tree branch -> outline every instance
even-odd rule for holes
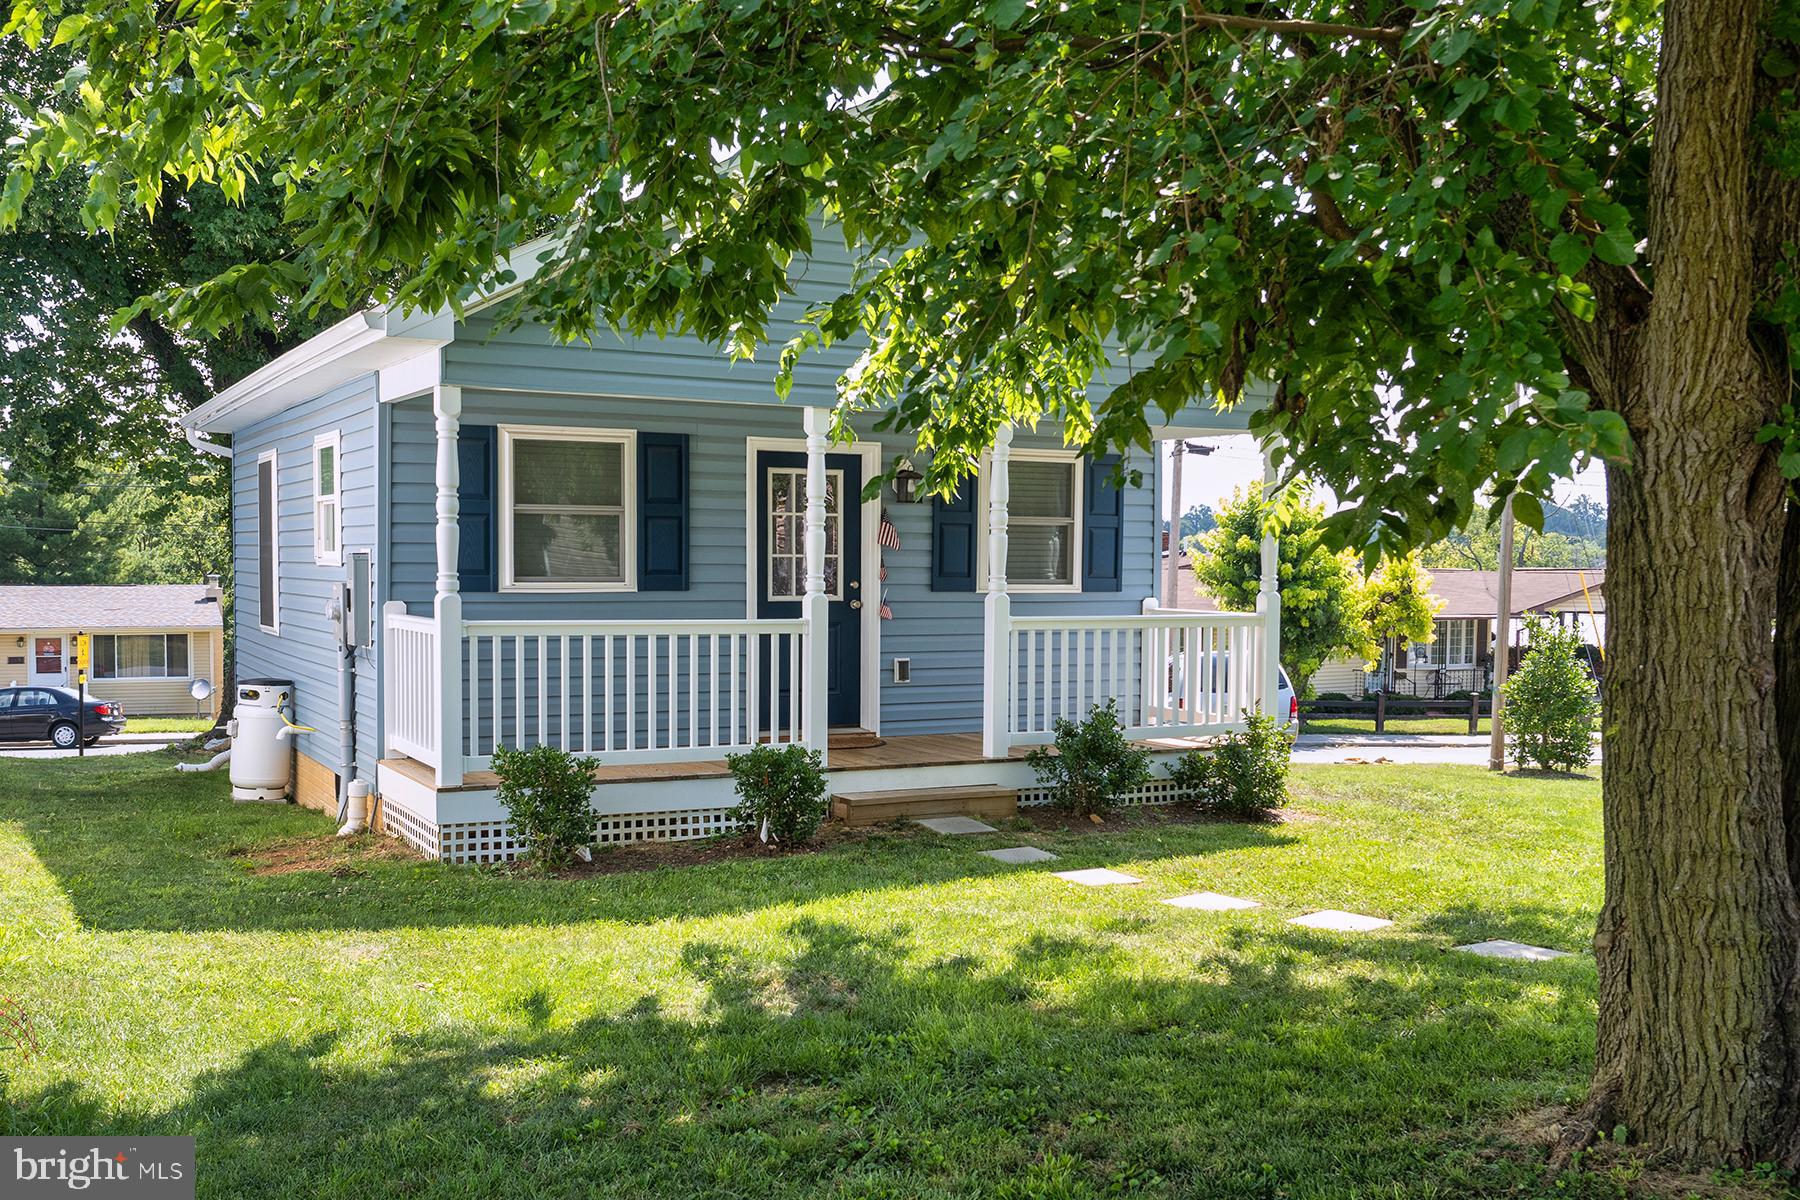
[[[1255,17],[1246,15],[1214,13],[1207,10],[1201,0],[1189,0],[1190,17],[1195,24],[1206,27],[1253,32],[1264,32],[1327,38],[1345,38],[1378,42],[1396,48],[1408,31],[1408,27],[1364,26],[1296,19]]]

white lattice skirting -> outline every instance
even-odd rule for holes
[[[510,823],[504,820],[474,821],[434,826],[397,807],[390,810],[390,822],[401,838],[430,857],[457,864],[482,864],[512,861],[522,856],[525,849],[514,840]],[[594,844],[605,845],[647,840],[690,840],[712,837],[735,830],[739,826],[728,818],[726,808],[597,815]]]
[[[1174,781],[1165,777],[1158,777],[1142,785],[1137,789],[1125,795],[1120,802],[1124,806],[1173,804],[1188,798]],[[1027,786],[1019,789],[1018,804],[1020,808],[1045,806],[1054,802],[1052,790],[1043,787]]]
[[[456,864],[487,864],[513,861],[523,855],[523,847],[514,840],[509,822],[502,820],[463,822],[437,826],[394,804],[387,809],[389,825],[402,839],[429,857]],[[739,826],[727,816],[728,808],[604,815],[596,818],[595,844],[604,845],[649,840],[695,840],[732,832]],[[1171,779],[1154,779],[1122,799],[1124,805],[1159,805],[1177,803],[1185,797]],[[1019,790],[1019,807],[1039,807],[1053,802],[1049,789],[1030,787]]]

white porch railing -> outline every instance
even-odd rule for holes
[[[1228,614],[1157,611],[1149,614],[1093,617],[1010,617],[1005,635],[1007,744],[1017,746],[1050,743],[1057,719],[1083,720],[1093,707],[1115,698],[1126,736],[1135,739],[1210,735],[1241,727],[1243,710],[1269,707],[1260,693],[1267,621],[1261,613]]]
[[[433,617],[408,615],[391,607],[385,615],[384,678],[386,740],[390,748],[435,768],[441,765],[438,731],[441,727],[440,688],[438,684],[437,623]]]
[[[794,619],[655,622],[464,622],[462,640],[462,736],[466,770],[487,770],[496,746],[553,745],[572,752],[599,755],[605,763],[713,760],[763,743],[805,741],[806,622]]]

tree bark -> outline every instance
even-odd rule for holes
[[[1783,807],[1788,843],[1789,877],[1800,882],[1800,499],[1789,493],[1778,578],[1775,646],[1777,747],[1783,767]]]
[[[1776,713],[1775,619],[1788,490],[1768,449],[1754,440],[1787,395],[1785,363],[1753,340],[1752,111],[1760,5],[1739,0],[1673,0],[1667,5],[1651,176],[1650,236],[1655,275],[1648,313],[1617,344],[1621,356],[1594,373],[1617,381],[1615,403],[1633,433],[1632,461],[1611,467],[1604,796],[1606,898],[1596,936],[1600,991],[1597,1072],[1585,1116],[1591,1128],[1624,1124],[1632,1138],[1687,1160],[1800,1165],[1800,901],[1795,894]]]

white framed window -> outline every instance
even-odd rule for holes
[[[501,589],[511,591],[630,591],[635,589],[636,493],[636,436],[629,431],[503,425],[499,429],[500,486],[502,510],[500,527]]]
[[[1009,456],[1008,549],[1006,572],[1008,590],[1022,592],[1079,592],[1081,588],[1085,472],[1081,455],[1073,450],[1014,449]],[[989,503],[989,473],[984,464],[978,501],[982,532],[978,553],[978,588],[984,588],[987,574],[987,519]]]
[[[801,600],[804,596],[806,561],[804,538],[804,516],[807,499],[805,466],[768,468],[767,475],[767,599],[773,602]],[[829,600],[843,600],[841,499],[843,488],[843,471],[826,470],[826,540],[824,566],[824,593]]]
[[[183,633],[151,634],[93,634],[91,648],[94,679],[99,680],[189,679],[189,635]]]
[[[262,631],[279,634],[279,516],[278,457],[275,448],[262,453],[257,460],[257,502],[256,506],[259,625]]]
[[[333,431],[315,437],[312,448],[312,482],[314,559],[316,564],[326,566],[342,566],[341,443],[340,433]]]
[[[1475,666],[1475,622],[1471,619],[1439,619],[1434,622],[1434,640],[1427,644],[1414,642],[1411,657],[1415,664],[1454,668]]]

